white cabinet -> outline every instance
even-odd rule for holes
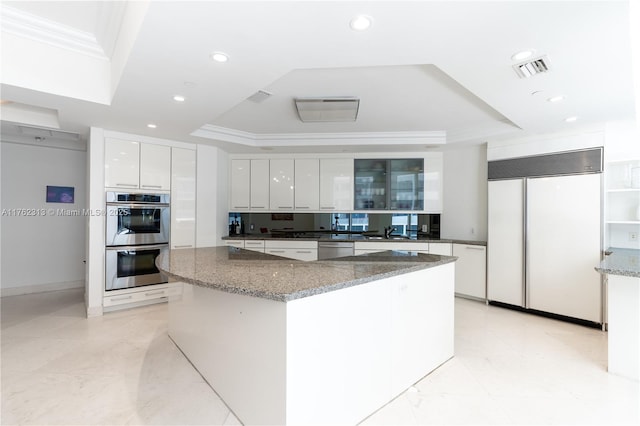
[[[319,159],[295,159],[295,169],[294,173],[295,179],[294,192],[295,210],[307,211],[319,210],[319,185],[320,180],[319,173]]]
[[[171,148],[168,146],[107,138],[105,142],[105,187],[125,189],[136,189],[169,191],[171,187]]]
[[[269,207],[269,159],[252,160],[246,159],[235,159],[231,160],[230,173],[230,209],[236,211],[245,211],[250,210],[263,211],[267,211]]]
[[[253,251],[260,252],[264,253],[265,247],[265,241],[263,240],[245,240],[244,243],[244,248],[247,250]]]
[[[458,257],[455,268],[456,269],[455,278],[455,293],[461,295],[486,300],[486,247],[479,245],[470,245],[453,243],[453,255]]]
[[[317,241],[294,241],[272,240],[265,240],[265,246],[264,253],[304,261],[314,261],[318,259]]]
[[[245,241],[240,239],[233,239],[231,240],[224,240],[224,245],[238,248],[245,248]]]
[[[124,189],[128,188],[135,189],[139,187],[140,142],[107,138],[105,142],[105,187],[120,188]]]
[[[140,144],[140,188],[147,190],[171,190],[171,147],[146,143]]]
[[[291,211],[294,209],[294,159],[271,159],[269,162],[269,205],[271,210],[278,211],[276,210]]]
[[[246,159],[232,159],[230,169],[230,209],[234,211],[267,211],[269,208],[269,159],[263,159],[252,160]]]
[[[429,245],[429,253],[432,254],[451,256],[452,254],[452,244],[450,243],[436,243],[430,242]]]
[[[320,210],[339,211],[349,211],[353,210],[353,192],[354,160],[346,158],[322,158],[319,165],[320,173]]]
[[[248,210],[250,205],[251,164],[251,160],[245,159],[237,159],[231,160],[230,171],[230,210]]]
[[[258,159],[256,160],[251,160],[250,195],[250,209],[253,211],[267,211],[270,205],[269,196],[269,159]]]
[[[109,311],[117,309],[140,306],[148,304],[165,302],[170,299],[182,297],[183,289],[183,282],[173,282],[158,285],[146,286],[142,291],[140,288],[119,290],[110,292],[103,297],[103,304],[105,311]]]
[[[354,244],[354,254],[357,255],[391,250],[402,251],[412,251],[422,253],[429,253],[429,246],[427,242],[422,243],[418,242],[388,241],[356,241]]]
[[[196,227],[196,151],[188,149],[178,148],[172,148],[171,163],[171,249],[195,247]]]
[[[605,168],[606,190],[605,229],[606,247],[640,249],[640,160],[627,160],[607,163]]]

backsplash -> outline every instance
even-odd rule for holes
[[[383,234],[385,227],[396,227],[394,233],[416,239],[418,235],[430,238],[440,238],[440,214],[374,213],[306,213],[233,213],[229,214],[230,232],[237,220],[239,230],[229,234],[269,234],[273,231],[284,230],[303,231],[326,230],[333,230],[359,232],[367,231]],[[426,232],[422,232],[424,224]]]

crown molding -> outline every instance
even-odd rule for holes
[[[344,145],[348,146],[401,144],[406,145],[441,145],[446,144],[446,131],[402,132],[354,132],[332,133],[277,133],[259,134],[207,124],[190,134],[194,136],[255,147],[276,146],[288,146],[331,145]]]
[[[72,51],[85,55],[94,57],[100,59],[109,59],[94,35],[18,9],[4,5],[0,9],[0,15],[2,31],[8,33],[18,36]]]

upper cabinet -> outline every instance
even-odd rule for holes
[[[230,171],[230,208],[233,210],[248,210],[250,206],[250,195],[251,173],[251,160],[245,159],[236,159],[231,160]]]
[[[294,208],[294,159],[271,159],[269,163],[269,204],[271,210],[279,210],[292,211]]]
[[[319,159],[295,159],[295,172],[294,170],[295,179],[294,192],[295,210],[304,211],[308,211],[319,210],[319,184],[320,180],[319,173]]]
[[[105,187],[125,189],[140,189],[169,191],[171,187],[171,147],[133,141],[107,138],[105,145]]]
[[[135,189],[139,187],[139,182],[140,144],[139,142],[107,138],[105,142],[105,187],[120,188],[124,189],[126,188]]]
[[[255,160],[251,159],[251,166],[250,193],[250,209],[256,211],[268,211],[270,204],[270,172],[269,167],[270,161],[267,159],[259,159]]]
[[[230,160],[230,211],[273,212],[281,211],[294,212],[350,212],[362,210],[373,211],[411,211],[427,213],[442,213],[442,155],[438,153],[429,153],[417,158],[367,159],[356,159],[352,157],[332,158],[271,158],[249,159],[236,158]]]
[[[322,158],[319,163],[320,191],[319,204],[320,202],[320,210],[343,211],[348,211],[353,210],[353,193],[354,171],[354,160],[349,158]]]
[[[606,247],[640,249],[640,160],[635,159],[621,161],[609,162],[605,164],[606,195],[605,225]]]
[[[355,210],[411,210],[424,211],[424,158],[415,158],[413,159],[354,159],[355,189]]]
[[[230,167],[230,209],[234,211],[247,211],[251,210],[260,211],[268,211],[270,203],[269,200],[269,159],[258,159],[254,160],[244,159],[232,159]]]
[[[140,144],[140,189],[163,190],[170,190],[171,186],[171,147],[145,143]]]

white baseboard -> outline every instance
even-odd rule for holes
[[[27,285],[4,288],[0,289],[0,297],[15,296],[36,293],[70,289],[81,288],[85,287],[85,280],[74,281],[42,284]]]

